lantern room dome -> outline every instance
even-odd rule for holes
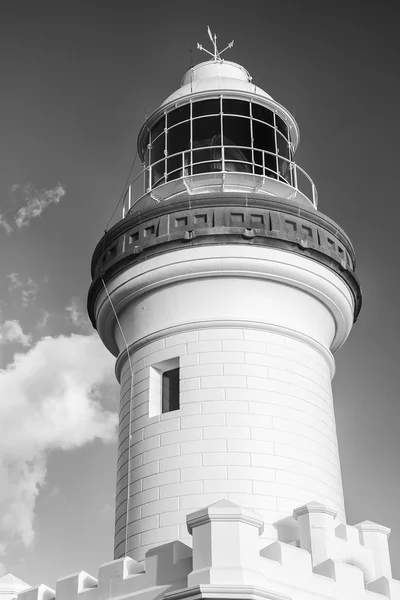
[[[182,80],[181,86],[163,102],[162,106],[190,95],[221,90],[243,92],[258,96],[272,100],[271,96],[257,86],[252,83],[252,78],[246,69],[240,65],[231,61],[217,60],[211,60],[196,65],[189,69]]]

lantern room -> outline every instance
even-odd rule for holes
[[[184,192],[201,193],[214,189],[230,191],[261,192],[307,205],[317,206],[317,194],[315,186],[311,179],[294,161],[294,156],[299,140],[298,126],[291,114],[264,91],[255,85],[246,69],[233,62],[217,59],[201,63],[190,69],[183,78],[181,86],[147,120],[140,132],[138,139],[138,152],[143,164],[144,191],[160,201]]]

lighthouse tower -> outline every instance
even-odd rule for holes
[[[186,515],[211,504],[256,511],[262,518],[260,549],[277,540],[290,541],[294,526],[319,505],[325,517],[346,520],[331,385],[335,364],[333,354],[345,341],[360,310],[361,299],[352,244],[342,229],[317,209],[317,190],[311,178],[294,160],[299,141],[299,129],[291,113],[255,84],[245,68],[222,58],[214,37],[211,59],[189,69],[179,86],[146,121],[138,135],[138,152],[143,164],[140,192],[134,184],[128,189],[122,219],[104,235],[94,251],[88,304],[90,317],[106,347],[116,356],[116,374],[121,387],[115,525],[115,559],[126,556],[142,562],[148,550],[176,539],[189,545],[194,524],[187,526]],[[302,505],[310,507],[294,515],[293,510]]]
[[[188,70],[179,88],[149,117],[138,135],[138,150],[144,170],[127,190],[122,219],[107,232],[94,250],[88,312],[105,346],[116,356],[116,374],[121,386],[116,499],[114,560],[99,566],[97,579],[83,570],[58,580],[54,590],[44,585],[24,590],[25,584],[8,575],[0,579],[0,594],[24,600],[132,600],[383,600],[400,600],[400,581],[393,579],[388,542],[390,528],[367,520],[354,525],[346,524],[331,385],[334,369],[333,353],[344,343],[360,310],[361,298],[351,243],[341,228],[317,209],[317,192],[311,178],[294,162],[300,134],[292,115],[255,84],[243,66],[222,59],[212,32],[211,59]]]

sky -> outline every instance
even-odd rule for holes
[[[112,559],[116,465],[115,433],[118,391],[113,372],[114,362],[87,321],[85,305],[90,279],[90,257],[119,199],[136,151],[136,138],[143,121],[178,85],[192,62],[202,62],[206,57],[196,50],[197,41],[207,46],[207,24],[216,32],[223,47],[234,38],[235,46],[225,56],[249,69],[254,82],[291,111],[299,124],[302,139],[295,160],[311,175],[319,191],[319,209],[341,225],[354,243],[364,302],[361,314],[345,346],[336,353],[337,370],[333,388],[348,524],[368,519],[393,528],[390,540],[394,576],[400,578],[399,450],[400,405],[398,400],[399,294],[397,227],[400,216],[398,193],[400,185],[398,39],[399,4],[392,2],[285,0],[176,2],[70,1],[17,0],[3,4],[0,28],[0,68],[2,88],[0,104],[0,430],[0,574],[10,571],[31,585],[55,585],[56,579],[83,569],[96,576],[99,565]]]

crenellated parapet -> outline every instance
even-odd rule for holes
[[[97,580],[84,571],[58,580],[55,591],[43,584],[19,593],[18,600],[110,600],[114,598],[149,600],[218,599],[233,598],[255,600],[263,598],[301,600],[311,599],[370,600],[386,597],[392,600],[400,600],[400,582],[392,578],[388,544],[389,528],[367,521],[352,526],[339,522],[334,511],[317,502],[312,502],[297,508],[284,524],[277,524],[278,539],[285,533],[286,542],[278,540],[259,550],[260,537],[264,525],[261,516],[255,512],[226,500],[222,500],[187,516],[187,526],[193,541],[193,549],[178,541],[156,547],[147,552],[143,565],[127,556],[100,566]]]
[[[97,579],[84,571],[59,579],[54,590],[44,585],[26,590],[18,596],[19,600],[51,600],[55,598],[59,600],[103,600],[125,596],[139,596],[144,600],[156,600],[163,597],[166,592],[186,586],[188,576],[192,569],[192,550],[178,540],[153,549],[147,552],[144,564],[139,563],[131,558],[126,557],[103,564],[99,570]]]

